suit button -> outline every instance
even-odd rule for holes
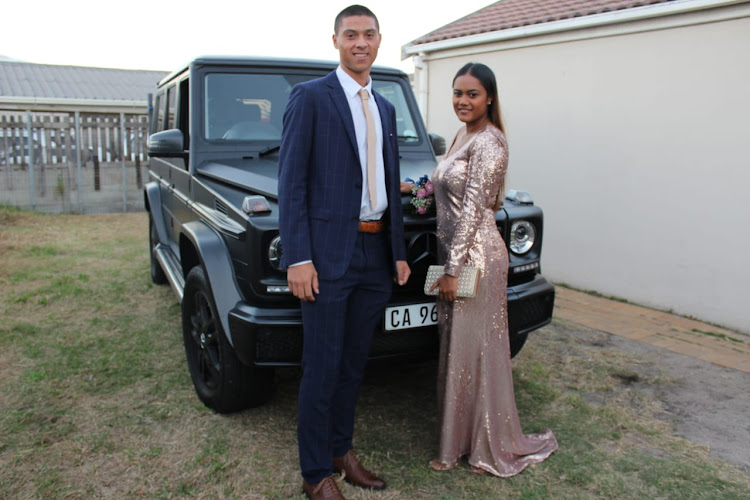
[[[362,188],[362,184],[360,183],[358,183],[354,186],[358,189],[361,189]]]

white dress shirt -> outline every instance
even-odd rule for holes
[[[365,87],[370,97],[368,102],[376,126],[377,142],[376,160],[377,202],[375,207],[370,208],[367,174],[367,127],[361,98],[358,93],[363,87],[358,83],[339,66],[337,67],[336,74],[347,98],[353,119],[362,173],[362,193],[360,209],[360,220],[379,220],[388,207],[388,203],[385,182],[385,171],[383,155],[383,136],[381,120],[377,105],[372,93],[372,80],[371,77]]]

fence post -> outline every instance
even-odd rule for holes
[[[39,195],[43,198],[47,195],[46,171],[45,167],[44,132],[43,124],[39,124],[42,125],[37,128],[37,143],[36,145],[32,139],[32,143],[34,146],[34,150],[38,144],[40,150],[38,155],[34,158],[34,163],[35,165],[38,161],[39,169],[37,173],[38,191]],[[32,131],[33,129],[33,121],[32,123]]]
[[[122,181],[123,203],[123,213],[127,212],[127,182],[126,173],[125,156],[127,148],[125,129],[125,122],[124,124],[125,116],[121,111],[120,116],[120,131],[122,146],[121,154],[120,154],[122,170]]]
[[[92,118],[90,115],[87,119],[87,123],[89,124],[88,130],[90,145],[93,151],[93,158],[92,158],[94,170],[94,191],[101,191],[100,172],[100,163],[99,165],[100,158],[99,154],[100,150],[100,137],[99,118],[93,119],[93,123],[97,126],[92,127]]]
[[[153,94],[148,92],[147,97],[147,131],[146,136],[150,132],[151,128],[153,109]]]
[[[35,189],[33,161],[33,143],[32,138],[31,115],[30,110],[27,110],[26,114],[27,124],[27,137],[26,141],[29,153],[29,182],[30,204],[32,210],[35,210]],[[23,149],[21,152],[21,157],[23,160]]]
[[[75,110],[75,115],[76,153],[77,175],[77,194],[79,209],[79,213],[83,213],[82,186],[82,178],[81,149],[80,124],[80,112]]]
[[[134,123],[134,133],[133,146],[136,174],[136,184],[139,191],[142,187],[141,159],[140,158],[143,150],[142,139],[142,121],[136,117]]]
[[[3,145],[2,145],[4,153],[3,157],[5,162],[7,186],[10,191],[14,190],[13,175],[11,164],[11,159],[12,149],[9,147],[9,134],[12,134],[12,129],[8,126],[4,126],[11,121],[6,121],[6,116],[3,116],[0,122],[0,126],[2,126],[3,138]],[[11,140],[10,144],[12,144]]]

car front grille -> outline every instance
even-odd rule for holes
[[[302,328],[286,328],[282,329],[276,328],[272,330],[260,328],[256,336],[256,361],[260,363],[281,363],[298,364],[302,356]]]

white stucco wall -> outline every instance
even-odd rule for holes
[[[448,143],[460,125],[451,108],[451,81],[457,69],[467,61],[484,62],[497,74],[510,147],[509,187],[529,191],[546,213],[542,270],[549,279],[750,332],[750,37],[750,4],[733,6],[734,19],[706,22],[705,11],[682,16],[682,26],[654,29],[654,20],[640,22],[648,31],[632,33],[639,23],[590,30],[584,34],[546,35],[535,40],[543,45],[520,46],[517,40],[426,55],[426,110],[428,129],[445,136]]]

